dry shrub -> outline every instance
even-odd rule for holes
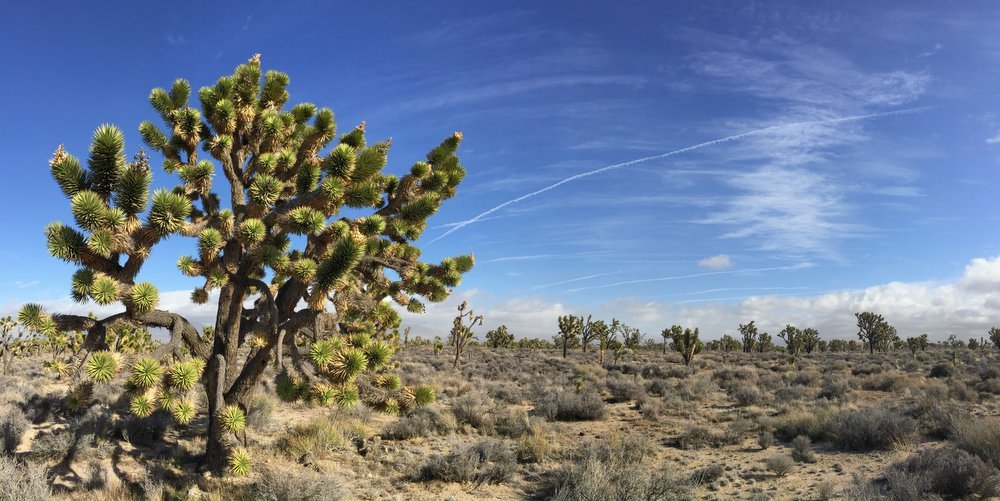
[[[9,457],[0,456],[0,500],[7,501],[44,501],[51,498],[50,492],[46,475],[46,469],[44,464],[23,463]]]
[[[550,434],[542,422],[532,422],[529,432],[521,436],[516,451],[517,460],[522,463],[542,463],[551,452],[552,448],[552,442],[550,439]]]
[[[260,469],[259,475],[250,486],[247,499],[274,501],[337,501],[349,498],[350,493],[341,477],[325,473],[319,473],[307,469],[270,466],[265,466]]]
[[[342,428],[342,424],[326,416],[321,416],[303,424],[297,425],[287,431],[278,441],[280,448],[295,459],[311,456],[319,458],[328,456],[331,451],[347,447],[350,443]]]
[[[966,452],[952,447],[920,451],[890,468],[888,477],[889,491],[895,499],[928,499],[930,494],[965,499],[973,498],[986,499],[1000,495],[1000,477],[997,470],[977,457]]]
[[[781,455],[768,458],[765,461],[765,465],[767,469],[779,477],[783,477],[793,469],[795,462],[792,457],[785,455]]]
[[[0,408],[0,442],[3,454],[12,455],[20,444],[22,436],[31,423],[20,409],[12,405],[2,405]]]
[[[691,484],[686,480],[679,480],[664,468],[657,469],[645,461],[650,452],[648,441],[638,436],[613,436],[610,441],[583,448],[569,464],[565,465],[554,475],[546,497],[559,501],[582,500],[660,501],[690,499]]]
[[[493,431],[494,420],[493,415],[495,404],[485,393],[477,392],[467,394],[451,399],[450,408],[459,425],[467,424],[478,430],[489,433]]]
[[[794,410],[767,420],[770,429],[774,429],[774,435],[783,440],[790,440],[799,435],[805,435],[816,441],[824,440],[829,436],[831,424],[835,415],[829,407],[820,406],[805,410]]]
[[[995,467],[1000,467],[1000,420],[995,418],[967,416],[953,419],[951,423],[951,438],[954,445],[960,449],[972,454],[991,464]]]
[[[509,480],[516,468],[514,455],[505,444],[495,440],[486,440],[471,446],[457,447],[449,454],[436,456],[423,465],[418,476],[419,480],[426,481],[435,480],[458,483],[474,483],[502,484]]]
[[[809,437],[802,435],[792,440],[792,457],[795,461],[807,463],[815,463],[817,459],[815,454],[812,449]]]
[[[909,443],[917,431],[916,422],[911,418],[894,409],[889,409],[882,407],[869,407],[856,410],[840,412],[833,421],[831,428],[831,441],[842,450],[855,451],[882,450]]]
[[[453,416],[441,412],[434,406],[417,407],[409,414],[404,416],[384,429],[382,433],[383,437],[395,440],[402,440],[419,437],[425,437],[435,435],[446,435],[456,428],[456,422]]]
[[[603,419],[605,415],[605,402],[593,391],[584,390],[578,393],[564,392],[550,393],[544,396],[537,402],[533,411],[537,415],[541,416],[550,421],[590,421]]]
[[[268,393],[258,392],[251,396],[247,405],[246,425],[253,430],[267,430],[271,423],[272,415],[277,403],[276,397]]]

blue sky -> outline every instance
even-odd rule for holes
[[[7,6],[0,33],[0,53],[7,69],[0,91],[8,97],[0,129],[5,155],[2,209],[5,233],[0,252],[7,265],[0,274],[0,308],[8,312],[27,300],[80,309],[67,301],[72,268],[47,256],[41,229],[52,220],[71,221],[67,204],[49,176],[47,161],[59,143],[82,158],[95,127],[109,121],[125,129],[130,153],[141,147],[137,125],[156,116],[146,100],[150,89],[182,76],[200,88],[259,51],[264,66],[290,73],[292,102],[311,101],[334,109],[341,132],[366,119],[370,138],[393,137],[389,171],[402,171],[453,130],[464,131],[461,157],[470,172],[457,197],[443,207],[422,239],[429,260],[473,250],[479,261],[451,300],[408,322],[422,335],[445,332],[456,301],[467,299],[487,316],[487,327],[506,322],[517,335],[548,336],[556,330],[556,314],[589,312],[621,318],[653,334],[673,323],[700,327],[713,338],[752,318],[773,332],[786,323],[817,326],[827,337],[852,335],[854,310],[878,310],[905,335],[928,331],[933,337],[981,335],[1000,319],[1000,266],[997,228],[1000,155],[1000,7],[992,2],[756,2],[503,2],[432,2],[351,8],[319,2],[172,3],[160,4]],[[193,282],[177,273],[174,263],[194,242],[177,237],[156,248],[141,277],[159,283],[170,306],[202,319],[207,313],[184,303]],[[768,127],[763,132],[582,177],[499,209],[466,225],[479,214],[582,173]],[[154,184],[174,185],[174,178],[157,171]]]

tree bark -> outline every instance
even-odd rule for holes
[[[220,475],[225,473],[226,453],[222,427],[219,417],[219,413],[225,406],[224,396],[225,390],[225,375],[227,370],[225,358],[220,354],[216,354],[210,360],[206,368],[207,372],[205,383],[208,400],[208,416],[209,422],[206,448],[205,465],[213,474]]]

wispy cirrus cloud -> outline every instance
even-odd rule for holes
[[[769,267],[737,269],[737,270],[706,272],[651,278],[647,278],[628,280],[604,284],[595,286],[581,287],[569,289],[566,292],[577,292],[589,290],[617,287],[625,285],[633,285],[680,280],[719,275],[752,274],[777,271],[788,271],[799,270],[812,267],[815,264],[808,262],[803,262],[793,265]]]
[[[833,160],[842,156],[846,150],[871,140],[867,127],[861,123],[833,122],[792,129],[777,129],[750,137],[720,153],[709,152],[709,159],[744,167],[741,173],[720,178],[732,193],[722,208],[710,212],[696,222],[723,227],[722,238],[739,239],[760,250],[838,259],[837,244],[844,239],[867,235],[870,229],[851,199],[854,186],[840,171],[830,168]],[[859,113],[912,103],[926,93],[932,79],[927,70],[866,71],[837,51],[784,36],[766,37],[751,44],[741,40],[703,35],[711,41],[710,49],[689,56],[689,68],[714,92],[756,97],[789,120],[843,113]],[[865,193],[882,196],[920,196],[920,190],[910,185],[872,186]]]

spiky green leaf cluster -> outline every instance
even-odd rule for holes
[[[317,284],[321,289],[326,290],[330,289],[334,284],[338,280],[350,271],[358,262],[362,256],[364,248],[351,238],[343,238],[336,246],[331,254],[319,267],[316,274],[316,280]]]
[[[136,362],[133,366],[130,382],[138,388],[146,389],[150,388],[159,381],[162,374],[162,368],[156,359],[149,357],[143,357]]]
[[[158,304],[159,297],[157,288],[151,282],[139,282],[132,287],[130,294],[132,303],[136,310],[141,313],[152,311]]]
[[[182,195],[161,189],[153,192],[152,206],[147,217],[149,225],[161,234],[166,235],[179,231],[192,209],[190,201]]]
[[[245,476],[249,474],[251,469],[251,457],[249,452],[246,449],[241,448],[231,451],[228,461],[230,468],[230,473],[236,476]]]
[[[100,383],[105,383],[109,381],[117,375],[120,369],[120,359],[116,354],[105,351],[99,351],[91,354],[86,363],[86,372],[89,378],[95,382]]]
[[[220,410],[219,419],[223,429],[230,433],[239,433],[243,431],[246,425],[246,417],[242,410],[237,405],[230,405]]]

